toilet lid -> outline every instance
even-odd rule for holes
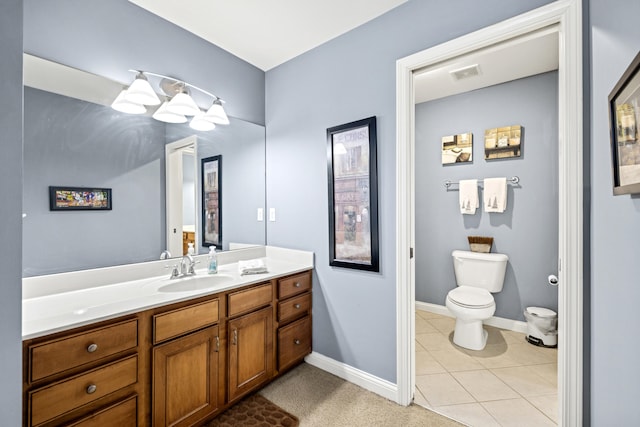
[[[557,316],[556,312],[552,310],[546,308],[538,307],[527,307],[526,310],[529,314],[539,317],[544,318],[553,318]]]
[[[495,302],[490,292],[485,289],[466,286],[461,286],[449,291],[448,297],[451,301],[459,305],[468,307],[481,308],[490,306]]]

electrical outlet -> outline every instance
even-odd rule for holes
[[[257,211],[257,221],[263,221],[264,219],[264,209],[262,208],[258,208]]]
[[[269,221],[274,222],[276,221],[276,212],[275,208],[270,208],[269,211]]]

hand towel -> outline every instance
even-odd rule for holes
[[[468,214],[472,215],[476,213],[476,208],[479,208],[479,203],[477,183],[477,179],[472,179],[468,180],[460,180],[459,185],[459,196],[460,212],[463,214]]]
[[[485,212],[493,212],[502,213],[506,210],[507,204],[507,180],[505,176],[500,178],[488,178],[484,179],[484,184],[483,203]]]
[[[238,263],[238,267],[241,277],[242,275],[253,274],[268,273],[268,270],[265,261],[261,259],[252,259],[254,260],[240,261]]]

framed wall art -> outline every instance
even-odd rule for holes
[[[202,246],[208,247],[213,245],[218,249],[222,249],[222,229],[221,224],[222,203],[221,170],[221,155],[209,157],[201,159],[201,168],[202,180],[201,184],[202,192]]]
[[[640,121],[640,53],[638,53],[615,86],[608,97],[609,105],[610,139],[612,156],[613,188],[614,195],[631,194],[640,194],[640,136],[638,128]]]
[[[51,211],[77,211],[81,210],[85,211],[108,210],[112,210],[112,190],[108,188],[67,187],[55,186],[49,186],[49,202]]]
[[[522,125],[514,125],[497,128],[487,129],[485,132],[485,160],[501,159],[517,157],[521,157],[522,144],[524,137]]]
[[[378,217],[377,172],[377,142],[376,117],[367,118],[327,129],[329,232],[330,265],[332,266],[379,272]]]
[[[446,136],[441,138],[442,146],[442,164],[468,163],[472,162],[473,146],[473,133],[468,133]]]

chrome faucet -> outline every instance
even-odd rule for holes
[[[164,250],[161,254],[160,256],[160,260],[164,260],[165,259],[171,258],[171,254],[168,250]]]
[[[180,263],[180,275],[182,276],[193,275],[195,274],[195,262],[193,257],[189,254],[185,255],[184,255]]]

